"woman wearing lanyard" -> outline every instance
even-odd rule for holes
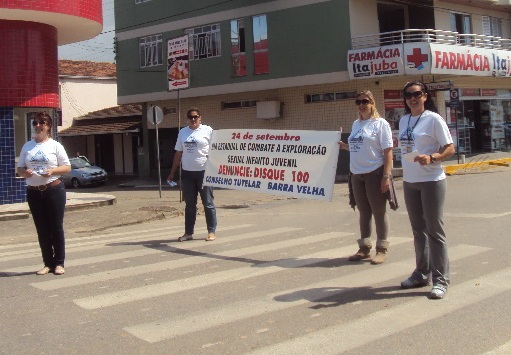
[[[431,275],[433,286],[429,296],[433,299],[440,299],[444,297],[450,284],[449,263],[446,238],[443,226],[443,209],[446,191],[446,177],[441,162],[454,154],[454,148],[453,141],[446,123],[442,117],[438,114],[429,92],[425,84],[419,81],[406,83],[403,91],[406,114],[399,121],[399,143],[402,155],[404,198],[413,233],[416,258],[416,267],[410,277],[401,283],[401,287],[405,289],[427,286]]]
[[[26,179],[27,187],[27,200],[35,225],[44,263],[44,267],[35,274],[44,275],[52,272],[56,275],[64,275],[65,243],[63,225],[64,212],[66,201],[66,192],[60,176],[70,171],[71,167],[68,157],[62,145],[51,138],[52,118],[44,112],[38,112],[34,118],[32,124],[35,131],[35,138],[23,145],[18,161],[17,174]]]

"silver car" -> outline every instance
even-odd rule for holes
[[[66,186],[69,186],[73,188],[79,188],[80,186],[93,185],[98,185],[103,184],[108,180],[107,172],[103,169],[97,166],[91,164],[84,158],[79,157],[77,158],[70,158],[71,168],[70,172],[62,176],[62,179]]]

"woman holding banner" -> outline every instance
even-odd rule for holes
[[[393,144],[391,128],[387,121],[381,117],[376,108],[373,94],[367,89],[358,94],[355,101],[360,117],[353,123],[352,130],[347,143],[339,142],[340,148],[350,151],[350,184],[355,203],[359,211],[360,239],[358,239],[359,250],[349,257],[349,261],[358,261],[371,258],[370,253],[372,246],[371,240],[372,226],[372,217],[374,216],[376,228],[376,255],[371,259],[371,264],[380,264],[385,261],[389,244],[387,240],[389,228],[389,222],[386,210],[387,199],[385,194],[389,190],[391,182],[392,156],[392,150]]]
[[[210,126],[201,124],[201,115],[199,109],[195,108],[190,108],[187,113],[188,125],[180,130],[175,147],[175,155],[173,160],[173,164],[167,179],[172,182],[176,171],[182,164],[181,179],[183,195],[185,202],[185,233],[177,240],[181,242],[193,239],[194,229],[197,213],[197,198],[199,194],[204,207],[208,234],[205,241],[212,241],[216,239],[215,230],[217,226],[216,209],[214,203],[213,188],[210,186],[203,186],[205,167],[209,151],[211,138],[213,130]]]

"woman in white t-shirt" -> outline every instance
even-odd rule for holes
[[[399,143],[402,155],[404,197],[414,237],[414,242],[416,257],[416,267],[411,276],[401,283],[401,287],[406,289],[427,286],[431,277],[433,284],[429,297],[433,299],[440,299],[444,297],[450,284],[449,263],[446,238],[443,226],[443,209],[446,191],[446,177],[441,162],[455,153],[453,141],[446,123],[438,113],[426,85],[418,80],[406,84],[403,90],[406,114],[399,121]]]
[[[340,148],[350,151],[350,181],[355,202],[360,214],[359,222],[360,228],[359,250],[349,257],[349,261],[358,261],[366,259],[370,259],[372,223],[372,217],[374,216],[376,228],[376,255],[371,259],[371,264],[380,264],[385,261],[389,244],[388,239],[389,223],[386,208],[387,201],[385,193],[389,190],[391,177],[393,140],[390,126],[386,120],[380,117],[375,105],[374,96],[368,89],[359,93],[355,101],[359,112],[359,118],[353,123],[352,130],[347,143],[339,142]]]
[[[188,125],[180,130],[175,147],[175,153],[172,166],[168,177],[168,181],[172,181],[177,170],[181,166],[181,179],[183,195],[185,202],[185,233],[177,240],[181,242],[193,239],[194,230],[197,213],[197,198],[199,194],[204,208],[208,234],[205,240],[212,241],[216,239],[215,231],[217,226],[216,208],[214,204],[213,187],[209,186],[203,186],[205,167],[209,151],[213,130],[210,126],[202,124],[202,118],[199,109],[195,108],[190,108],[187,113]]]
[[[65,243],[63,222],[66,199],[66,193],[64,184],[59,178],[72,169],[65,150],[61,144],[51,138],[52,119],[46,112],[38,112],[34,118],[32,124],[35,131],[34,139],[24,144],[21,151],[17,167],[17,174],[26,179],[27,187],[27,200],[36,228],[43,259],[44,267],[35,274],[44,275],[52,272],[56,275],[64,275]]]

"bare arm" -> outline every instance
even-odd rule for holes
[[[172,167],[169,174],[167,178],[168,180],[172,181],[174,178],[175,173],[179,167],[181,162],[181,160],[183,153],[182,151],[175,151]]]
[[[382,193],[387,191],[388,189],[389,191],[392,166],[393,156],[393,148],[391,147],[383,150],[384,160],[384,174],[381,181],[381,189]]]

